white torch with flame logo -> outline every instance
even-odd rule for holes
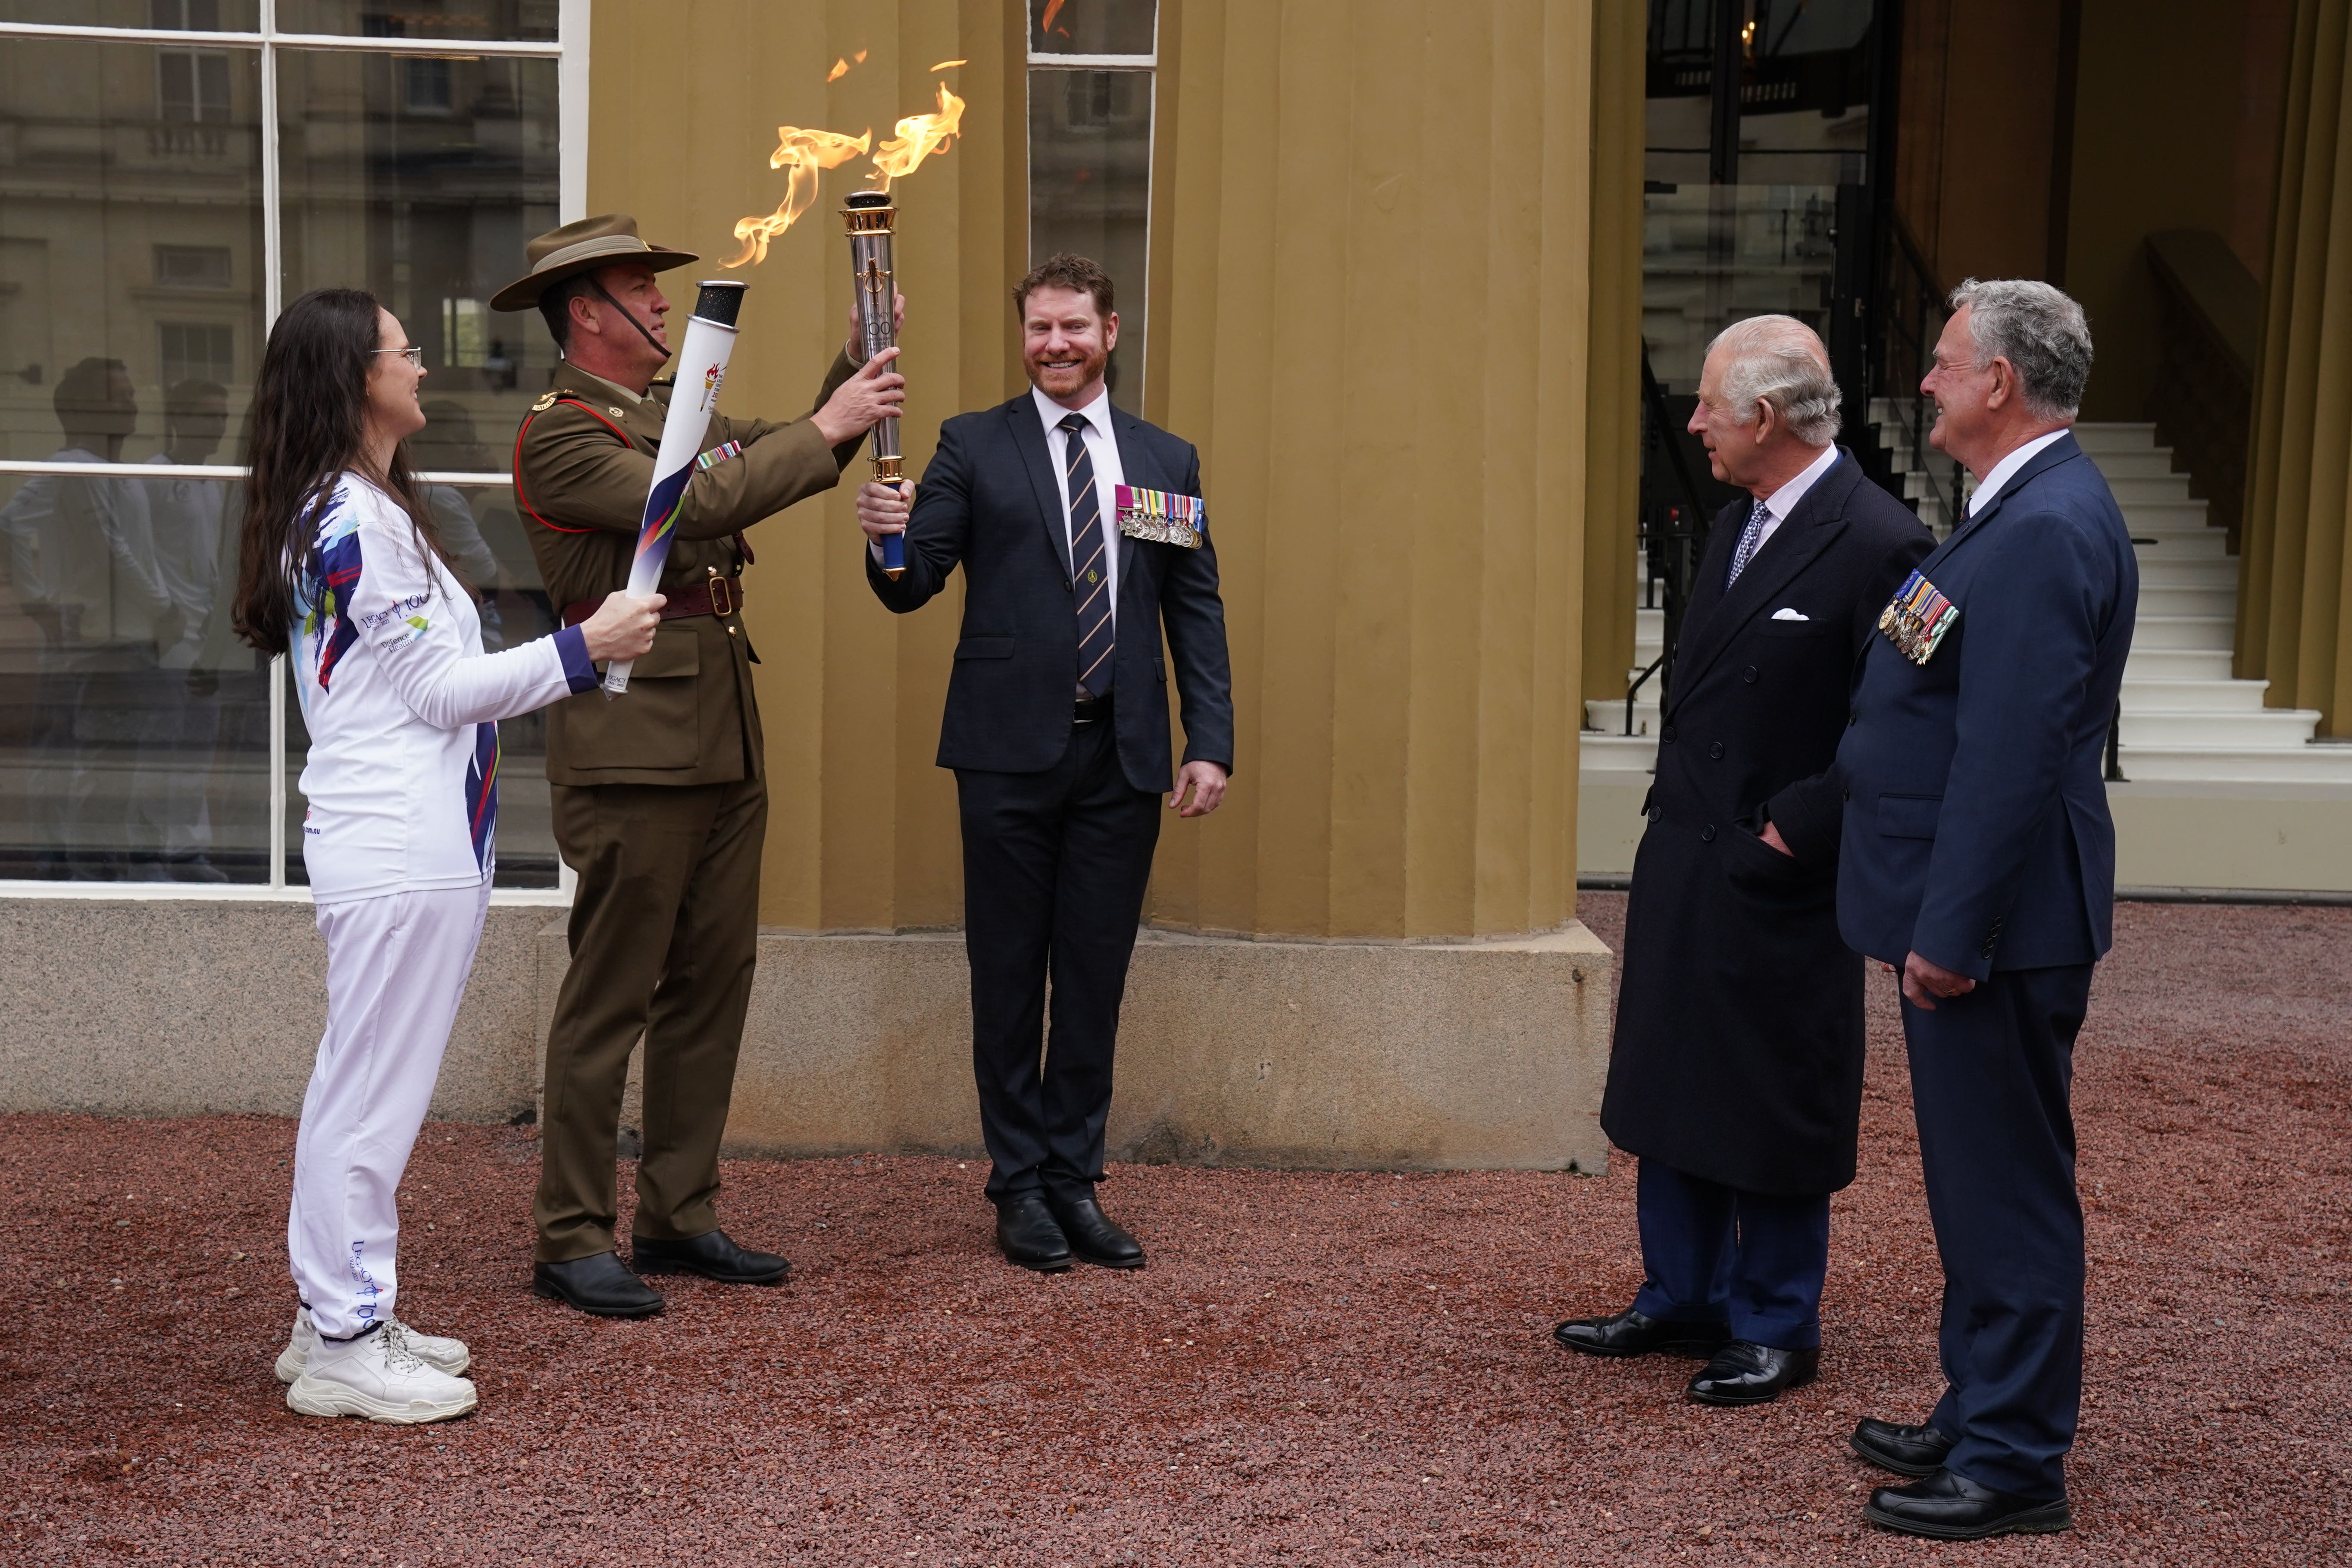
[[[676,395],[666,412],[664,428],[626,591],[639,596],[656,593],[675,534],[676,513],[693,474],[738,334],[736,321],[747,283],[732,280],[703,280],[679,356],[679,392],[695,387],[692,400]],[[634,660],[614,660],[609,664],[602,686],[609,699],[626,691]]]

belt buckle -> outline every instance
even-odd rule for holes
[[[709,594],[712,616],[723,617],[735,612],[738,602],[732,589],[732,580],[714,574],[709,580]]]

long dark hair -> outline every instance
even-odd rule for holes
[[[386,472],[376,472],[366,453],[364,436],[368,382],[379,340],[379,300],[367,290],[321,288],[288,304],[271,329],[257,377],[249,419],[238,586],[233,610],[235,630],[247,644],[266,654],[287,653],[297,616],[298,579],[315,569],[316,542],[311,531],[317,513],[344,471],[360,472],[400,503],[408,515],[419,552],[450,564],[415,478],[404,442],[395,447]]]

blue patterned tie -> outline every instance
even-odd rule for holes
[[[1757,551],[1761,531],[1770,520],[1771,514],[1766,501],[1758,499],[1752,504],[1751,512],[1735,550],[1726,584],[1727,592],[1745,569]]]
[[[1102,697],[1111,692],[1114,678],[1112,604],[1094,468],[1084,434],[1090,423],[1081,414],[1069,414],[1058,425],[1066,434],[1066,488],[1069,501],[1071,545],[1078,637],[1078,685],[1082,697]]]

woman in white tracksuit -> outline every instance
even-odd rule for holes
[[[475,596],[450,567],[401,445],[425,424],[416,393],[425,374],[398,321],[364,291],[322,289],[292,302],[273,326],[255,387],[237,613],[238,633],[263,653],[289,653],[311,741],[303,774],[303,854],[328,953],[328,1017],[298,1132],[289,1234],[289,1262],[299,1300],[293,1333],[277,1365],[290,1409],[410,1424],[463,1415],[477,1404],[462,1342],[417,1333],[397,1320],[397,1187],[430,1099],[482,927],[493,876],[499,721],[594,686],[596,661],[636,657],[649,648],[661,599],[613,595],[587,623],[506,651],[485,655]]]

